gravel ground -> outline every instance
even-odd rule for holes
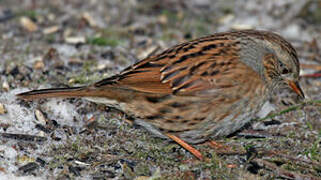
[[[313,0],[254,1],[166,0],[159,1],[137,0],[110,0],[106,1],[92,0],[85,1],[69,0],[42,1],[30,0],[0,0],[0,179],[165,179],[321,179],[321,56],[321,1]],[[272,113],[280,112],[278,116],[273,116],[253,122],[242,131],[223,139],[217,141],[221,144],[212,147],[207,144],[195,145],[208,160],[201,162],[175,143],[154,138],[143,129],[129,123],[124,113],[116,109],[100,104],[96,104],[80,99],[55,99],[26,102],[15,99],[15,94],[32,89],[55,87],[77,86],[91,83],[116,73],[127,66],[151,54],[160,52],[169,47],[180,42],[222,31],[250,28],[270,30],[280,34],[292,43],[297,50],[302,65],[301,76],[301,85],[307,96],[307,103],[282,111],[278,108]]]

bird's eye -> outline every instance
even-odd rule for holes
[[[280,61],[279,60],[279,65],[281,70],[281,74],[288,74],[290,72],[289,69],[286,68],[285,64]]]

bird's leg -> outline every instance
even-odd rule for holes
[[[166,134],[168,137],[180,145],[191,153],[200,160],[203,160],[203,157],[201,153],[196,149],[181,139],[174,135],[170,134]]]

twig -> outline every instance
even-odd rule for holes
[[[283,178],[294,179],[298,179],[315,180],[319,180],[321,179],[315,176],[309,175],[305,175],[297,173],[283,169],[272,163],[265,160],[259,159],[253,159],[252,162],[254,162],[258,164],[258,165],[270,170],[278,176]]]
[[[301,75],[301,77],[310,78],[308,77],[315,78],[321,77],[321,73],[315,73],[311,74],[307,74]]]
[[[268,119],[275,118],[273,117],[279,116],[286,113],[297,110],[302,107],[307,105],[320,104],[321,104],[321,100],[312,100],[310,101],[304,102],[290,107],[279,112],[269,115],[266,116],[262,118],[257,120],[258,121],[262,121]]]
[[[321,168],[321,165],[313,161],[305,159],[295,157],[277,152],[270,150],[272,151],[265,151],[265,150],[260,153],[267,156],[276,156],[287,159],[291,161],[295,161],[301,163],[303,163],[311,167],[311,165],[316,167]]]
[[[25,134],[21,134],[5,133],[0,133],[0,137],[11,139],[26,141],[42,142],[47,140],[47,138],[46,137],[38,136],[31,135]]]
[[[300,64],[301,68],[306,69],[312,69],[317,71],[321,71],[321,65],[315,64],[301,64],[301,66]],[[310,74],[304,74],[299,77],[309,77],[314,78],[321,77],[321,73],[314,73]]]
[[[301,64],[300,67],[304,69],[311,69],[319,71],[321,70],[321,65],[315,64]]]

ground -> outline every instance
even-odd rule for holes
[[[302,1],[289,0],[253,1],[166,0],[160,1],[136,0],[81,1],[73,0],[37,1],[0,0],[0,166],[0,179],[20,178],[43,179],[189,179],[321,179],[321,83],[320,79],[321,65],[320,51],[321,41],[321,2],[312,0]],[[129,123],[124,113],[113,108],[79,99],[56,99],[27,102],[15,99],[15,94],[32,89],[86,85],[114,74],[129,65],[151,54],[159,52],[177,43],[218,32],[248,28],[270,30],[278,33],[292,43],[298,53],[302,67],[300,83],[307,97],[306,103],[285,110],[277,109],[266,118],[256,120],[241,131],[229,137],[217,140],[218,144],[199,144],[194,147],[202,152],[206,160],[200,161],[175,143],[152,137],[148,132],[141,128]],[[279,112],[277,116],[272,115]]]

